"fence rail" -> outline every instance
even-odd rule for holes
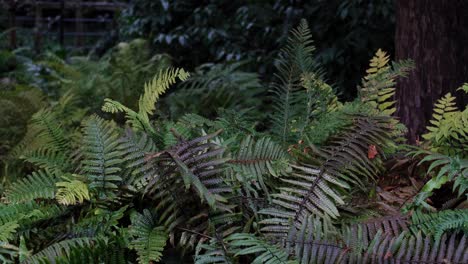
[[[37,53],[40,52],[44,37],[57,36],[58,42],[65,48],[76,47],[85,48],[89,48],[89,38],[102,37],[117,29],[116,17],[118,12],[128,5],[125,3],[113,1],[109,2],[104,1],[68,0],[47,1],[31,0],[20,1],[12,0],[0,0],[0,7],[7,12],[7,17],[0,17],[2,21],[8,20],[9,36],[9,44],[12,49],[17,48],[17,29],[33,29],[34,48]],[[65,37],[74,37],[74,45],[65,44]],[[103,13],[106,15],[97,16],[97,14]],[[92,23],[96,25],[89,26]]]

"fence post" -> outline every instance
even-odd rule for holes
[[[16,1],[14,0],[10,0],[9,11],[9,15],[10,33],[10,46],[12,50],[15,49],[16,49],[17,45],[16,26]]]
[[[42,9],[39,3],[38,4],[38,0],[35,0],[35,27],[34,31],[35,31],[34,45],[35,53],[38,54],[39,54],[41,49],[41,45],[42,31],[41,33],[42,27]]]
[[[82,0],[78,0],[76,1],[75,18],[75,32],[77,33],[75,43],[76,46],[81,47],[83,44],[83,38],[81,34],[79,34],[83,32],[83,24],[82,20],[83,16],[82,9]]]
[[[59,42],[63,49],[64,47],[64,24],[65,6],[65,0],[61,0],[60,5],[60,12],[59,29]]]

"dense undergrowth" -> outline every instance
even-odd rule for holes
[[[314,48],[307,24],[303,21],[290,35],[287,45],[282,49],[276,64],[275,83],[266,87],[255,73],[244,72],[241,64],[204,64],[191,73],[172,66],[168,55],[152,55],[143,40],[122,43],[98,61],[80,57],[65,61],[52,54],[47,54],[39,61],[33,62],[14,54],[2,56],[13,65],[2,70],[0,117],[2,134],[0,144],[2,186],[0,212],[0,260],[8,263],[234,263],[468,263],[466,193],[468,185],[468,109],[456,109],[452,95],[447,94],[435,105],[433,120],[418,146],[404,145],[405,127],[393,117],[395,81],[411,70],[411,62],[390,62],[386,52],[377,51],[358,89],[359,97],[351,102],[340,102],[314,57]],[[459,89],[468,92],[467,84]]]

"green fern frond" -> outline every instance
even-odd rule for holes
[[[230,264],[234,263],[231,257],[227,255],[222,245],[218,241],[214,240],[210,240],[210,244],[201,244],[197,245],[197,248],[195,252],[195,264]]]
[[[125,136],[121,139],[122,143],[120,146],[120,148],[123,154],[123,160],[125,164],[125,181],[132,186],[139,190],[143,189],[147,182],[145,175],[149,174],[152,170],[147,164],[146,155],[156,151],[156,147],[152,139],[144,133],[138,133],[134,132],[130,129],[126,129]]]
[[[388,64],[389,60],[387,53],[379,49],[371,60],[369,69],[367,70],[367,74],[364,78],[360,90],[360,96],[362,102],[370,103],[379,113],[390,116],[396,111],[394,97],[395,93],[396,77],[405,76],[409,70],[413,67],[411,62],[407,61],[396,63],[392,67]]]
[[[238,62],[218,64],[208,63],[198,66],[187,81],[183,83],[179,89],[164,99],[165,106],[169,109],[172,118],[181,116],[186,113],[192,113],[210,117],[217,115],[218,109],[242,110],[259,104],[263,101],[262,94],[266,89],[261,83],[257,73],[247,72],[243,71],[242,69],[246,62]],[[259,109],[251,108],[251,114],[257,114]]]
[[[278,135],[282,143],[290,142],[291,138],[291,128],[294,119],[303,116],[308,104],[305,89],[302,89],[301,80],[305,75],[319,72],[317,64],[314,60],[313,55],[315,48],[312,41],[310,30],[305,20],[301,20],[301,22],[297,29],[292,30],[286,46],[281,52],[278,62],[277,71],[278,69],[277,82],[274,86],[272,91],[274,96],[274,102],[273,107],[275,112],[272,116],[274,123],[274,127],[273,132]]]
[[[50,149],[46,147],[40,147],[38,149],[24,153],[21,157],[24,160],[31,163],[40,168],[59,173],[62,172],[66,172],[70,166],[70,162],[69,158],[65,153],[58,151],[54,149]]]
[[[185,81],[190,75],[182,69],[175,68],[170,68],[165,70],[161,70],[151,81],[145,84],[144,93],[140,98],[138,104],[139,108],[137,112],[116,101],[109,99],[105,99],[105,103],[102,108],[103,111],[113,113],[124,112],[126,115],[127,121],[136,129],[148,132],[155,133],[149,122],[149,116],[154,114],[155,105],[159,98],[170,86],[176,82],[176,78]]]
[[[468,149],[468,108],[460,112],[456,106],[455,97],[448,93],[445,96],[438,100],[434,107],[434,111],[432,119],[430,121],[431,125],[427,126],[428,132],[422,136],[431,143],[432,150],[448,154],[456,154],[466,156],[465,154]]]
[[[421,160],[418,165],[425,163],[430,164],[426,173],[429,174],[434,171],[436,172],[435,176],[429,181],[425,185],[421,190],[421,192],[416,196],[415,201],[421,203],[427,207],[430,207],[423,201],[431,195],[433,190],[439,188],[447,182],[452,181],[454,182],[453,189],[454,193],[458,188],[458,197],[462,196],[468,189],[468,160],[431,152],[423,150],[417,150],[419,151],[409,152],[415,157],[422,155],[424,156]]]
[[[42,221],[46,221],[57,217],[63,215],[65,211],[64,208],[60,207],[56,205],[49,205],[38,203],[28,202],[29,203],[17,204],[0,205],[0,224],[4,224],[10,222],[16,221],[20,225],[20,229],[22,232],[27,231],[31,229],[35,229],[34,224]]]
[[[67,181],[57,182],[56,185],[58,187],[57,192],[55,196],[56,199],[59,204],[68,205],[73,205],[79,203],[83,203],[84,200],[90,200],[90,196],[87,185],[81,181],[77,180],[69,180]]]
[[[73,248],[70,252],[68,257],[63,257],[57,260],[56,264],[100,264],[125,264],[132,263],[132,256],[126,248],[126,243],[124,239],[117,235],[113,235],[100,239],[99,239],[89,246],[79,247]]]
[[[416,234],[421,231],[428,235],[434,235],[434,240],[440,240],[441,236],[445,233],[450,230],[454,233],[461,231],[468,235],[468,210],[445,210],[436,213],[432,213],[428,214],[420,211],[416,211],[412,214],[411,219],[411,224],[409,227],[412,232]]]
[[[131,247],[137,251],[139,263],[144,264],[160,260],[168,237],[165,227],[157,224],[157,217],[147,209],[145,209],[142,214],[137,213],[132,219],[132,224],[129,229],[130,234],[136,238],[131,241]]]
[[[48,147],[67,154],[70,150],[69,146],[69,142],[64,134],[66,134],[63,128],[52,111],[47,109],[43,109],[32,116],[31,120],[31,124],[38,127],[38,133],[34,136],[42,142],[44,146],[48,146]]]
[[[69,257],[72,250],[76,248],[85,247],[90,247],[94,240],[90,238],[86,237],[80,238],[74,238],[61,241],[53,244],[31,256],[24,261],[25,264],[36,264],[49,263],[54,263],[60,258]]]
[[[97,236],[107,236],[111,234],[115,229],[119,230],[119,220],[126,216],[128,206],[125,206],[119,209],[109,210],[100,208],[94,211],[90,212],[85,216],[79,219],[79,220],[73,227],[73,234],[80,236],[90,235]]]
[[[284,250],[261,239],[251,234],[237,233],[225,238],[226,243],[228,243],[230,251],[234,253],[234,256],[256,255],[255,259],[250,263],[262,264],[260,263],[282,264],[291,263],[289,264],[298,263],[298,262],[289,259],[289,255]]]
[[[433,126],[428,126],[427,129],[431,132],[436,132],[437,130],[440,126],[440,122],[450,114],[458,110],[456,106],[456,101],[455,103],[456,98],[449,93],[448,92],[445,96],[438,100],[434,107],[434,111],[432,119],[430,122]],[[431,134],[430,133],[423,136],[426,140],[431,138]]]
[[[192,133],[191,129],[179,123],[167,122],[165,122],[163,131],[162,136],[162,141],[164,145],[164,148],[169,148],[177,144],[182,140],[191,137]]]
[[[122,181],[120,165],[123,163],[122,156],[122,151],[120,151],[120,143],[118,134],[113,123],[108,122],[97,116],[92,116],[83,122],[83,143],[82,150],[83,154],[82,167],[82,174],[88,178],[90,190],[96,190],[101,198],[105,198],[112,195]]]
[[[37,171],[26,177],[17,181],[10,186],[5,193],[6,200],[12,203],[19,203],[28,201],[32,201],[38,198],[49,199],[53,199],[55,196],[56,188],[56,184],[59,180],[58,176],[51,172],[47,171]]]
[[[12,239],[14,234],[19,226],[19,224],[15,221],[11,221],[13,222],[7,222],[1,225],[0,226],[0,241],[5,242],[3,241],[8,241]]]
[[[240,143],[239,150],[229,162],[230,163],[239,165],[246,175],[251,175],[257,178],[266,173],[268,173],[276,177],[280,176],[282,173],[281,169],[284,169],[281,164],[288,161],[288,157],[287,153],[282,148],[269,138],[263,137],[256,141],[250,136],[248,136]]]
[[[372,180],[380,169],[377,163],[373,162],[368,155],[369,146],[375,146],[378,151],[391,141],[387,130],[388,118],[384,117],[361,117],[357,116],[354,125],[348,128],[333,140],[328,146],[321,149],[313,149],[312,155],[304,155],[304,164],[300,166],[294,165],[292,173],[282,179],[287,185],[279,188],[280,192],[274,195],[273,205],[277,206],[260,211],[272,218],[261,221],[265,226],[261,229],[274,235],[283,236],[291,223],[298,228],[306,220],[308,215],[317,215],[323,217],[337,218],[339,214],[336,204],[344,204],[342,197],[350,185],[365,188],[365,178]]]
[[[268,194],[268,189],[263,175],[271,175],[275,177],[278,177],[286,172],[289,168],[288,161],[288,156],[281,146],[278,145],[269,138],[263,137],[256,141],[250,136],[246,136],[241,142],[238,150],[228,162],[232,166],[234,171],[238,171],[241,173],[241,177],[248,181],[254,181],[259,184],[264,191]]]

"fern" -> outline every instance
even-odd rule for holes
[[[158,100],[160,95],[164,93],[172,84],[174,84],[177,78],[183,81],[189,77],[189,74],[182,69],[168,69],[159,72],[149,83],[145,84],[144,93],[140,98],[138,104],[139,108],[138,113],[131,109],[116,101],[107,98],[102,108],[103,111],[113,113],[117,113],[122,112],[126,114],[127,122],[131,124],[135,129],[144,131],[155,134],[156,133],[149,123],[149,116],[153,114],[155,110],[155,104]]]
[[[129,231],[131,235],[135,237],[135,239],[131,241],[131,246],[137,251],[139,263],[145,264],[154,261],[159,261],[162,256],[162,252],[166,244],[166,241],[168,237],[166,230],[164,226],[158,226],[156,221],[156,217],[148,210],[144,210],[142,214],[137,213],[132,220],[132,224]]]
[[[227,255],[227,252],[223,249],[223,245],[219,245],[219,242],[216,239],[210,240],[210,244],[199,244],[195,253],[195,264],[230,264],[234,263],[231,257]]]
[[[278,241],[272,241],[280,244],[289,255],[295,256],[299,263],[340,263],[336,260],[343,250],[341,246],[334,243],[337,232],[329,221],[322,219],[309,216],[307,220],[303,222],[302,226],[299,228],[292,226],[288,232],[288,236]]]
[[[371,60],[370,63],[370,68],[366,71],[368,75],[364,77],[360,93],[361,101],[371,104],[380,114],[391,116],[396,110],[394,98],[395,92],[395,81],[398,76],[405,76],[408,71],[413,67],[411,62],[407,61],[404,61],[400,63],[395,63],[392,68],[389,64],[388,66],[389,57],[385,52],[379,49]]]
[[[80,236],[88,235],[97,236],[104,236],[108,235],[112,233],[116,230],[120,230],[119,222],[126,214],[128,206],[123,207],[118,209],[111,210],[103,209],[97,210],[93,212],[89,212],[86,216],[82,217],[73,227],[73,234]]]
[[[125,136],[121,138],[122,144],[119,146],[123,154],[123,158],[125,165],[125,181],[129,184],[139,189],[144,189],[144,185],[146,185],[147,179],[145,176],[153,170],[147,165],[146,155],[155,151],[156,147],[154,143],[149,136],[143,133],[135,133],[130,129],[126,129]]]
[[[84,237],[82,238],[74,238],[61,241],[53,244],[31,256],[24,261],[24,263],[29,264],[39,264],[43,263],[47,261],[53,263],[55,263],[58,258],[69,257],[72,250],[76,248],[89,246],[93,243],[93,239],[88,238]]]
[[[70,166],[70,162],[69,158],[65,153],[51,149],[42,147],[33,151],[27,152],[20,157],[23,159],[31,163],[40,168],[59,173],[68,171]]]
[[[52,199],[55,197],[56,187],[56,183],[60,180],[55,174],[48,171],[38,171],[31,174],[31,175],[12,184],[5,194],[7,200],[12,203],[17,203],[31,201],[38,198],[48,199]]]
[[[283,144],[291,140],[291,127],[294,119],[303,114],[301,107],[305,107],[312,102],[304,102],[304,98],[306,98],[304,89],[301,89],[301,78],[306,75],[318,71],[318,67],[312,56],[315,49],[312,43],[310,31],[305,20],[302,20],[297,29],[291,31],[291,35],[286,46],[281,52],[277,68],[279,73],[277,76],[278,82],[273,86],[274,102],[273,106],[275,113],[272,117],[274,124],[273,133],[277,134]]]
[[[426,214],[419,211],[415,211],[412,215],[411,220],[411,224],[409,228],[415,233],[422,231],[428,235],[433,234],[436,241],[440,240],[441,236],[449,230],[454,232],[463,231],[466,235],[468,232],[468,212],[465,210],[446,210],[435,213]]]
[[[197,114],[209,117],[216,116],[218,109],[229,109],[239,111],[261,103],[263,102],[261,96],[265,88],[261,84],[259,77],[256,73],[244,72],[242,68],[247,62],[236,62],[227,64],[215,64],[209,63],[198,66],[187,81],[182,83],[181,87],[171,94],[163,101],[165,105],[173,118],[181,116],[186,113],[190,113]],[[258,109],[251,108],[251,115],[260,115]]]
[[[79,203],[83,203],[84,200],[90,200],[90,196],[89,194],[87,185],[81,181],[77,180],[67,180],[69,181],[57,182],[56,185],[58,188],[55,197],[59,204],[68,205],[73,205]]]
[[[183,182],[185,189],[193,188],[199,196],[202,201],[206,201],[211,207],[225,200],[218,194],[231,191],[228,186],[223,186],[223,180],[215,176],[223,170],[219,166],[224,164],[226,160],[218,157],[224,152],[224,149],[208,141],[217,135],[222,131],[218,131],[214,133],[187,141],[183,141],[167,150],[150,155],[150,159],[156,168],[161,168],[158,173],[158,176],[150,180],[146,188],[146,192],[152,193],[158,189],[160,183],[169,180],[169,182],[177,181],[177,178],[173,178],[175,173],[179,175]],[[179,186],[173,186],[170,188],[175,188]]]
[[[429,174],[435,171],[437,174],[432,177],[423,187],[415,198],[412,206],[416,206],[421,205],[433,211],[435,210],[424,201],[431,196],[434,190],[439,188],[448,182],[454,182],[453,191],[456,192],[458,188],[457,194],[459,197],[463,195],[468,188],[468,161],[464,159],[460,159],[456,157],[452,157],[436,153],[429,152],[424,150],[420,150],[409,153],[416,157],[422,155],[425,157],[420,160],[419,165],[426,163],[430,163],[426,173]]]
[[[119,149],[119,144],[118,135],[115,129],[114,124],[106,121],[97,116],[92,116],[84,121],[83,130],[83,145],[82,150],[84,158],[82,161],[82,173],[88,178],[90,190],[96,190],[101,198],[112,197],[113,193],[118,187],[123,180],[120,175],[121,168],[119,167],[122,162],[122,153]]]
[[[307,158],[309,163],[302,166],[294,166],[295,171],[282,180],[288,185],[280,188],[280,193],[274,195],[273,203],[279,207],[261,211],[272,218],[261,221],[265,226],[262,230],[280,236],[284,236],[292,219],[292,224],[298,228],[307,218],[309,214],[335,218],[340,216],[336,204],[344,204],[342,197],[343,192],[350,188],[350,184],[364,189],[364,177],[373,180],[380,167],[371,161],[367,155],[367,151],[370,145],[379,146],[385,146],[390,139],[386,129],[388,118],[373,118],[357,117],[355,124],[336,138],[329,146],[316,151],[316,157]]]
[[[56,117],[52,110],[44,109],[34,114],[31,120],[31,124],[39,128],[35,137],[46,145],[50,148],[64,153],[68,153],[70,149],[69,146],[69,142],[66,137],[63,128],[60,123],[56,122]]]
[[[12,239],[13,238],[13,234],[17,231],[16,230],[19,226],[19,224],[15,221],[11,221],[13,222],[7,222],[2,225],[0,225],[0,241],[8,241]]]
[[[272,245],[256,237],[252,234],[236,233],[226,238],[225,241],[229,244],[231,252],[235,252],[234,256],[242,256],[246,255],[259,254],[255,258],[251,263],[273,263],[277,264],[292,263],[297,263],[297,262],[290,260],[288,254],[280,248],[274,245]]]
[[[93,245],[73,248],[70,252],[68,257],[64,257],[57,260],[56,264],[74,264],[93,263],[126,264],[130,262],[129,252],[126,249],[126,243],[124,239],[120,237],[116,236],[112,236],[107,239],[98,239]]]
[[[468,144],[468,108],[460,112],[456,106],[455,98],[449,92],[435,104],[432,120],[430,120],[431,125],[427,126],[428,133],[424,134],[423,138],[429,141],[432,146],[432,150],[446,154],[453,154],[464,155],[466,152]]]
[[[282,148],[269,138],[261,138],[256,141],[250,136],[248,136],[242,140],[240,144],[239,149],[232,159],[228,161],[233,167],[234,171],[240,171],[242,177],[247,178],[244,180],[249,180],[258,182],[262,189],[268,194],[268,190],[263,176],[270,175],[278,177],[284,173],[288,168],[288,157],[286,152]]]

